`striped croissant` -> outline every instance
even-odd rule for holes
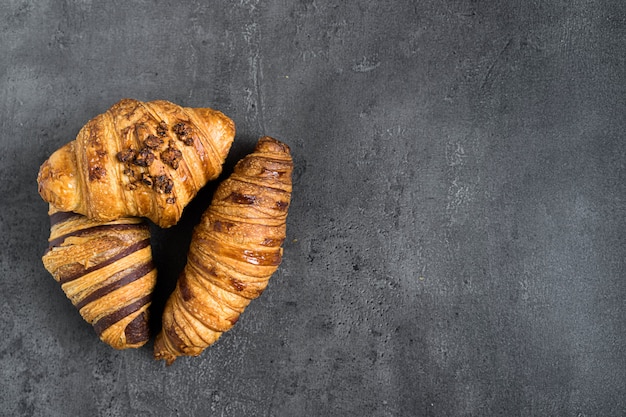
[[[69,212],[59,212],[51,207],[50,212],[51,231],[48,250],[42,258],[44,266],[61,285],[62,289],[86,321],[92,325],[102,341],[117,349],[135,348],[143,345],[149,340],[148,309],[151,303],[151,294],[156,282],[156,270],[152,262],[149,227],[147,223],[137,218],[124,218],[106,223],[93,221],[84,216]]]
[[[291,176],[293,165],[288,146],[272,138],[264,137],[259,140],[254,152],[238,162],[232,175],[218,186],[211,204],[194,230],[186,265],[178,280],[176,288],[167,301],[163,315],[162,330],[155,341],[154,352],[155,359],[164,359],[169,366],[178,356],[196,356],[232,327],[251,300],[259,296],[265,289],[271,276],[276,270],[282,259],[282,243],[285,239],[287,211],[290,201],[292,187]]]

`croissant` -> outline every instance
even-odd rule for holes
[[[161,227],[168,227],[177,223],[185,206],[209,180],[217,178],[234,139],[235,129],[233,121],[219,111],[207,108],[184,108],[164,100],[145,102],[129,99],[123,99],[85,124],[75,139],[53,153],[41,166],[38,175],[38,189],[42,198],[60,211],[75,212],[102,222],[124,217],[147,217]]]
[[[86,321],[92,325],[102,341],[117,349],[134,348],[144,345],[149,338],[148,311],[151,301],[151,294],[156,282],[156,270],[152,261],[149,227],[145,220],[137,218],[126,218],[104,223],[91,220],[84,216],[70,212],[61,212],[51,207],[50,212],[51,231],[48,248],[42,259],[44,266],[61,285],[62,289]]]
[[[175,290],[168,299],[163,313],[162,328],[155,341],[154,348],[155,359],[164,359],[169,366],[178,356],[197,356],[234,325],[248,304],[263,292],[282,259],[282,243],[286,235],[286,218],[292,190],[291,177],[293,166],[289,146],[269,137],[262,137],[258,142],[254,152],[239,161],[230,177],[221,183],[216,190],[209,208],[203,214],[200,222],[194,229],[186,265],[178,279]]]

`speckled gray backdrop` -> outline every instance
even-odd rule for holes
[[[289,1],[41,1],[11,0],[0,3],[0,333],[0,416],[626,416],[626,283],[625,279],[626,127],[626,3],[618,0],[486,1],[481,0]],[[39,261],[49,234],[46,206],[36,193],[36,170],[51,152],[74,137],[83,124],[124,96],[146,100],[164,98],[184,105],[217,107],[235,120],[238,131],[226,171],[266,133],[290,144],[296,162],[295,193],[290,211],[284,261],[265,293],[248,308],[235,328],[198,358],[179,360],[169,368],[151,359],[152,342],[135,351],[114,351],[100,342]],[[153,312],[156,320],[184,262],[191,229],[212,196],[209,185],[189,207],[178,227],[165,231],[154,229],[153,242],[160,274]]]

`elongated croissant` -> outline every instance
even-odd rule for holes
[[[59,210],[79,213],[97,221],[108,221],[123,217],[147,217],[161,227],[169,227],[178,222],[186,205],[208,181],[217,178],[234,139],[235,129],[233,121],[220,112],[209,108],[184,108],[164,100],[145,102],[124,98],[107,111],[93,118],[80,131],[75,139],[56,151],[41,165],[38,177],[39,192],[44,200]]]
[[[286,232],[286,218],[292,190],[291,177],[293,165],[288,146],[270,137],[264,137],[259,140],[254,152],[238,162],[232,175],[220,184],[215,193],[211,204],[194,230],[188,256],[187,264],[178,279],[176,288],[167,301],[163,315],[162,329],[155,342],[154,353],[155,359],[164,359],[169,365],[179,356],[197,356],[234,325],[250,301],[262,293],[282,259],[282,245]]]
[[[58,212],[52,207],[50,211],[51,231],[48,249],[42,259],[45,267],[61,285],[62,289],[86,321],[92,325],[102,341],[117,349],[133,348],[143,346],[149,338],[148,309],[151,303],[151,294],[156,282],[156,270],[152,262],[149,227],[144,220],[137,218],[126,218],[104,223],[90,220],[84,216],[69,212]]]

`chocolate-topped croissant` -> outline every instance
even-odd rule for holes
[[[168,227],[177,223],[185,206],[207,182],[218,177],[234,139],[235,129],[233,121],[219,111],[208,108],[194,108],[182,107],[164,100],[145,102],[124,98],[106,111],[90,120],[80,131],[75,139],[56,151],[42,164],[38,176],[39,193],[44,200],[60,211],[81,213],[90,219],[103,222],[125,217],[147,217],[161,227]]]
[[[148,311],[157,274],[152,258],[149,227],[145,220],[138,218],[123,218],[109,222],[96,222],[76,213],[55,211],[53,207],[49,210],[51,226],[49,246],[42,259],[44,266],[52,275],[84,319],[92,325],[102,341],[117,349],[134,348],[144,345],[149,339]]]
[[[263,137],[259,141],[254,152],[239,161],[230,177],[219,185],[208,208],[193,233],[186,266],[179,277],[176,288],[168,300],[164,309],[161,333],[157,336],[154,347],[154,356],[171,364],[178,356],[196,356],[233,326],[248,304],[262,293],[281,262],[283,250],[281,246],[286,236],[286,219],[292,191],[291,179],[293,164],[288,145],[269,137]]]

